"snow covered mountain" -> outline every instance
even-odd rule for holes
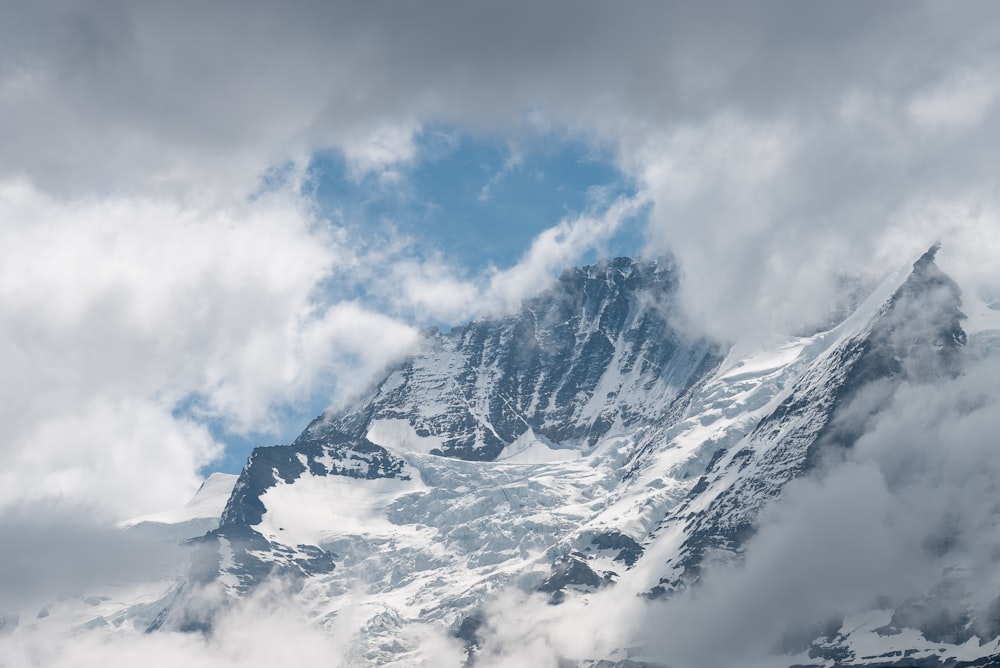
[[[566,272],[552,289],[525,304],[518,314],[478,321],[446,333],[428,332],[423,350],[386,374],[358,404],[320,416],[292,445],[256,449],[235,487],[218,529],[206,538],[208,570],[194,576],[199,583],[212,579],[218,567],[229,592],[244,593],[275,573],[327,577],[347,583],[356,577],[347,566],[361,555],[384,558],[387,543],[402,561],[388,566],[390,572],[403,567],[408,576],[385,574],[416,586],[427,576],[444,573],[459,586],[450,592],[418,585],[415,595],[429,601],[442,596],[478,600],[536,562],[546,568],[574,546],[619,545],[638,556],[639,544],[613,526],[594,529],[579,537],[571,529],[603,502],[598,491],[618,488],[636,444],[658,441],[684,411],[693,390],[723,361],[718,347],[707,340],[689,340],[671,322],[677,277],[669,264],[620,259]],[[205,624],[204,612],[180,605],[169,608],[155,623],[190,629]],[[458,626],[473,609],[437,606],[436,616]],[[538,585],[555,591],[564,576],[538,573]],[[660,505],[673,503],[671,492],[655,495]],[[415,578],[411,561],[420,564],[421,578]],[[362,559],[364,570],[384,568]]]
[[[670,322],[677,277],[667,264],[637,263],[623,257],[601,265],[566,271],[552,290],[524,304],[520,312],[500,319],[485,319],[455,328],[446,335],[432,330],[425,339],[425,350],[391,372],[358,405],[322,416],[309,427],[296,444],[322,441],[337,433],[394,444],[405,441],[407,449],[469,460],[495,460],[520,438],[539,439],[556,447],[591,448],[612,430],[620,434],[640,424],[659,424],[676,409],[687,391],[721,360],[717,348],[705,341],[687,341]]]
[[[684,334],[676,304],[677,274],[671,263],[617,259],[565,272],[554,286],[512,314],[481,319],[448,331],[427,331],[421,350],[384,373],[361,398],[318,417],[293,444],[256,448],[232,489],[217,526],[198,539],[190,570],[157,605],[139,606],[120,618],[147,629],[209,630],[218,611],[278,576],[289,583],[299,604],[320,627],[350,629],[352,661],[359,665],[414,665],[423,660],[420,629],[435,629],[463,642],[471,664],[491,649],[490,604],[502,591],[528,592],[531,604],[560,610],[614,593],[620,600],[653,607],[697,591],[708,572],[741,561],[766,512],[795,480],[803,480],[850,452],[886,411],[901,387],[935,386],[961,375],[969,355],[990,355],[998,332],[986,328],[966,335],[960,288],[936,266],[934,247],[912,265],[887,278],[848,317],[828,331],[782,341],[771,349],[729,347]],[[839,619],[775,650],[774,665],[1000,666],[1000,588],[986,594],[954,594],[948,613],[922,614],[935,600],[887,601],[851,621]],[[605,655],[566,658],[568,665],[657,665],[658,655],[637,645],[605,648]]]
[[[168,537],[179,539],[195,538],[218,527],[221,515],[239,476],[222,473],[212,473],[204,482],[190,501],[180,508],[133,518],[121,523],[121,527],[132,532],[159,538]]]

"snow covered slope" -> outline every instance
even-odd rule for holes
[[[670,575],[662,580],[655,593],[666,593],[696,580],[706,552],[737,551],[754,531],[760,511],[787,483],[818,464],[830,449],[849,448],[866,430],[866,425],[886,406],[897,385],[905,380],[926,384],[958,372],[957,353],[968,339],[961,326],[960,294],[956,285],[933,262],[936,248],[919,258],[907,280],[858,327],[831,333],[832,344],[815,358],[773,410],[735,447],[718,452],[685,505],[660,528],[680,522],[684,525]]]
[[[770,349],[720,349],[706,340],[690,340],[673,325],[676,278],[670,265],[620,259],[566,272],[552,290],[525,304],[518,313],[428,334],[424,350],[386,373],[363,398],[316,419],[292,445],[256,448],[227,502],[219,527],[202,538],[190,573],[164,601],[152,628],[209,629],[214,609],[190,603],[208,586],[234,600],[276,575],[296,582],[297,599],[321,627],[352,625],[355,664],[413,665],[419,661],[419,642],[411,629],[431,627],[463,640],[473,658],[484,641],[483,619],[490,600],[506,588],[538,593],[550,604],[571,604],[614,590],[634,599],[670,599],[699,585],[710,564],[738,562],[769,504],[780,498],[786,486],[849,449],[901,387],[940,383],[960,373],[958,360],[967,348],[959,288],[934,263],[935,249],[887,280],[846,319],[829,331],[779,342]],[[802,651],[818,665],[915,665],[956,665],[997,651],[990,643],[972,646],[972,625],[948,635],[900,609],[875,611],[842,631],[809,639]]]
[[[721,360],[717,347],[704,340],[687,340],[672,323],[677,276],[668,262],[637,262],[620,258],[597,265],[566,271],[552,289],[525,303],[520,312],[501,318],[488,318],[455,328],[446,334],[431,332],[425,342],[425,350],[390,372],[358,405],[328,413],[310,425],[298,442],[322,440],[327,432],[370,438],[384,444],[469,460],[493,460],[527,432],[555,447],[592,448],[602,436],[660,422],[677,408],[686,392]]]

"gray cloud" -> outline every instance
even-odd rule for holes
[[[996,45],[978,27],[993,9],[984,4],[955,7],[916,3],[872,5],[848,3],[806,8],[790,2],[768,2],[753,6],[729,3],[644,3],[625,13],[601,3],[471,5],[456,2],[388,7],[377,2],[360,5],[299,1],[277,7],[264,3],[215,4],[211,9],[197,3],[51,2],[10,7],[4,38],[4,100],[8,117],[6,169],[51,182],[112,176],[126,181],[135,164],[159,165],[153,178],[167,178],[175,165],[210,157],[210,169],[243,154],[262,161],[248,166],[252,178],[278,156],[322,144],[355,146],[383,127],[443,120],[471,128],[516,128],[532,113],[579,130],[597,131],[611,140],[699,122],[724,110],[758,121],[791,116],[805,121],[841,106],[847,93],[876,93],[892,102],[950,78],[957,68],[986,67]],[[154,145],[167,152],[142,158],[141,150]]]
[[[76,506],[65,507],[47,502],[29,502],[19,506],[5,508],[0,516],[0,612],[8,613],[27,609],[32,612],[58,601],[104,595],[110,586],[121,587],[132,583],[156,581],[176,576],[185,570],[187,555],[179,542],[167,538],[163,540],[96,524],[87,509]]]
[[[298,195],[246,204],[265,170],[323,148],[341,149],[357,173],[420,163],[413,134],[434,123],[523,143],[545,132],[609,146],[652,207],[646,250],[673,250],[685,275],[683,299],[692,325],[724,339],[771,336],[824,318],[842,276],[869,278],[909,261],[945,231],[960,238],[952,262],[970,299],[1000,292],[995,265],[998,209],[993,186],[998,143],[996,7],[991,3],[641,3],[624,10],[605,3],[223,3],[54,1],[4,4],[0,38],[0,206],[0,299],[3,418],[0,505],[24,496],[100,501],[120,517],[179,500],[197,483],[194,472],[220,449],[203,427],[171,415],[179,396],[200,392],[213,414],[241,427],[267,425],[275,404],[302,397],[334,376],[365,375],[412,342],[414,313],[450,318],[474,314],[476,300],[508,301],[615,230],[613,216],[599,211],[542,235],[517,269],[477,278],[404,250],[391,254],[390,282],[360,271],[393,318],[351,302],[317,304],[314,297],[332,271],[355,271],[384,257],[316,221]],[[989,513],[968,500],[993,491],[991,376],[974,370],[942,387],[906,387],[848,460],[816,480],[794,486],[749,550],[744,571],[723,574],[686,613],[663,613],[681,631],[694,621],[727,625],[737,634],[755,604],[800,613],[808,623],[870,603],[865,584],[899,600],[919,593],[954,549],[987,570]],[[794,620],[780,615],[753,628],[769,641]],[[695,628],[675,652],[703,647]],[[421,286],[407,295],[389,294],[396,284]],[[802,584],[790,591],[779,575]]]
[[[779,501],[769,508],[740,565],[716,565],[698,591],[652,609],[648,640],[654,652],[683,666],[726,666],[737,660],[751,662],[783,648],[794,655],[827,628],[838,629],[846,616],[881,608],[899,609],[894,623],[922,628],[928,638],[964,642],[945,621],[968,618],[982,640],[998,634],[994,613],[999,589],[994,574],[999,545],[995,531],[997,504],[993,503],[1000,480],[996,435],[1000,426],[1000,393],[996,381],[1000,361],[971,359],[962,376],[925,383],[903,383],[886,409],[870,421],[871,426],[850,451],[831,461],[818,475],[789,483]]]
[[[455,2],[399,6],[313,2],[235,4],[51,2],[12,6],[6,13],[0,79],[4,122],[0,174],[21,175],[58,192],[122,189],[240,198],[268,167],[324,147],[341,148],[362,171],[420,160],[412,134],[427,124],[444,123],[472,133],[498,133],[515,144],[542,130],[613,146],[623,169],[638,178],[654,205],[648,251],[673,250],[689,276],[684,298],[696,324],[725,339],[753,329],[764,335],[820,318],[841,274],[876,273],[884,264],[903,263],[953,222],[941,206],[963,201],[994,210],[990,178],[998,144],[995,72],[999,49],[988,29],[996,10],[990,3],[842,3],[806,7],[793,2],[731,3],[644,3],[624,12],[602,3],[469,5]]]

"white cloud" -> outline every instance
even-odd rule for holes
[[[673,250],[686,277],[680,289],[690,318],[700,329],[725,340],[785,334],[824,322],[842,279],[856,277],[869,282],[909,263],[961,221],[986,238],[996,226],[995,219],[975,212],[992,208],[986,177],[988,159],[983,147],[999,139],[988,132],[974,140],[940,142],[909,125],[903,106],[861,100],[853,89],[842,93],[855,109],[845,120],[843,106],[819,112],[803,121],[790,115],[764,120],[730,114],[694,121],[671,132],[654,133],[633,150],[625,147],[631,169],[641,175],[646,195],[653,203],[648,239],[649,248]]]
[[[384,172],[392,167],[412,161],[416,155],[415,136],[420,128],[414,121],[403,124],[388,125],[376,128],[370,134],[347,138],[342,147],[351,172],[356,178],[372,172]]]
[[[538,234],[515,264],[502,269],[493,266],[475,275],[448,262],[441,253],[433,249],[428,250],[416,239],[400,236],[391,230],[385,241],[361,253],[362,265],[354,265],[347,279],[363,285],[372,302],[406,320],[421,323],[457,323],[483,315],[505,313],[517,308],[523,299],[533,296],[550,286],[562,270],[579,263],[583,257],[604,245],[630,219],[639,217],[647,203],[642,197],[623,196],[612,202],[595,201],[587,211],[564,219]]]
[[[4,420],[1,459],[9,472],[0,504],[47,497],[98,505],[120,519],[184,502],[198,483],[197,470],[221,454],[221,447],[197,420],[214,419],[236,432],[277,430],[279,408],[325,393],[331,402],[363,388],[373,374],[416,344],[417,332],[406,322],[454,321],[515,305],[545,287],[554,274],[609,237],[642,203],[626,198],[543,231],[515,267],[471,277],[461,276],[434,254],[423,255],[401,238],[387,244],[358,244],[349,232],[314,217],[309,202],[289,191],[293,184],[236,206],[182,204],[174,199],[120,195],[104,198],[62,198],[45,193],[23,181],[0,183],[0,214],[8,223],[0,232],[0,310],[9,333],[0,352],[8,375],[0,387]],[[337,285],[362,287],[388,315],[337,295]],[[188,417],[174,415],[177,407],[194,397]]]
[[[273,409],[294,400],[302,400],[349,369],[364,376],[383,365],[415,341],[412,328],[350,302],[327,305],[318,291],[349,252],[338,245],[338,236],[311,215],[303,202],[281,191],[235,208],[184,206],[170,200],[121,196],[61,200],[21,182],[0,183],[0,315],[6,331],[0,357],[7,372],[0,386],[2,421],[0,454],[6,482],[2,502],[49,496],[95,503],[124,517],[184,502],[197,483],[197,470],[221,452],[204,427],[172,414],[182,399],[199,396],[198,410],[238,431],[273,428]]]
[[[345,648],[337,645],[329,634],[309,625],[305,619],[270,591],[250,599],[218,618],[218,628],[209,639],[199,635],[163,632],[151,634],[128,631],[115,633],[97,629],[55,639],[47,634],[34,634],[29,630],[0,648],[0,665],[32,667],[98,665],[114,668],[142,664],[153,668],[182,665],[198,668],[231,666],[266,667],[290,662],[303,666],[338,665],[333,662],[344,658]]]
[[[506,308],[517,304],[526,297],[531,296],[547,286],[556,272],[577,262],[582,255],[606,242],[629,218],[636,217],[646,203],[641,197],[627,197],[623,196],[602,210],[585,213],[573,219],[566,219],[536,236],[528,249],[517,264],[492,276],[486,294],[486,299]]]
[[[512,146],[508,146],[509,154],[500,168],[489,177],[487,181],[480,189],[477,199],[480,203],[488,203],[492,197],[493,189],[510,173],[521,166],[523,162],[523,154],[519,148]]]
[[[52,406],[41,415],[5,416],[18,430],[5,445],[2,455],[4,467],[0,477],[4,491],[0,495],[0,507],[16,507],[26,503],[47,500],[94,506],[100,512],[114,512],[119,519],[134,511],[170,507],[200,484],[199,468],[221,454],[221,445],[215,442],[204,427],[173,416],[169,407],[150,399],[98,396],[89,398],[80,397],[70,406]]]
[[[188,13],[185,3],[80,4],[51,1],[47,12],[32,4],[12,10],[0,36],[0,105],[5,119],[0,174],[26,175],[41,188],[63,192],[153,192],[237,202],[268,167],[327,147],[342,150],[354,175],[375,172],[386,189],[399,186],[400,166],[420,162],[413,136],[422,128],[441,124],[516,144],[528,126],[617,147],[622,168],[645,183],[654,206],[649,249],[671,249],[688,275],[684,300],[704,329],[723,337],[787,330],[819,318],[840,274],[879,272],[886,227],[917,202],[951,201],[992,183],[992,160],[1000,143],[991,77],[1000,54],[986,33],[995,8],[974,2],[947,8],[925,3],[856,8],[841,5],[798,7],[777,1],[721,10],[712,3],[679,6],[654,2],[630,12],[597,5],[574,11],[515,2],[488,8],[446,3],[385,13],[374,7],[301,0],[279,10],[264,3],[241,3]],[[443,276],[466,277],[448,267],[418,275],[434,302],[455,302]]]
[[[484,623],[479,632],[483,639],[481,651],[476,655],[476,664],[489,668],[513,668],[520,666],[559,667],[570,661],[583,662],[616,655],[633,640],[647,611],[644,599],[613,589],[592,594],[590,602],[572,596],[558,606],[549,605],[547,596],[507,590],[488,602],[484,609]]]

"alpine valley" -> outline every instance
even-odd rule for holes
[[[770,345],[722,344],[687,333],[678,299],[679,272],[671,262],[619,258],[565,271],[552,286],[511,312],[424,334],[418,351],[383,372],[362,395],[317,417],[292,444],[256,447],[239,476],[213,475],[188,507],[127,522],[121,529],[190,546],[173,579],[52,602],[44,611],[11,611],[4,619],[8,636],[48,626],[67,630],[101,627],[130,632],[211,634],[217,615],[278,581],[315,626],[346,638],[349,664],[405,666],[428,663],[423,641],[437,633],[461,647],[466,665],[488,664],[506,622],[494,615],[499,598],[517,593],[522,618],[553,619],[583,609],[625,600],[637,610],[635,634],[613,647],[596,641],[559,658],[563,666],[676,666],[652,641],[659,608],[696,597],[715,570],[740,568],[770,511],[796,481],[812,480],[843,459],[882,418],[902,389],[941,386],[998,353],[997,307],[964,292],[937,264],[937,246],[876,284],[857,291],[823,325]],[[877,603],[774,642],[768,666],[1000,666],[1000,588],[996,577],[966,587],[962,562],[950,564],[920,597],[880,597]],[[953,545],[941,541],[916,547],[947,556]]]

